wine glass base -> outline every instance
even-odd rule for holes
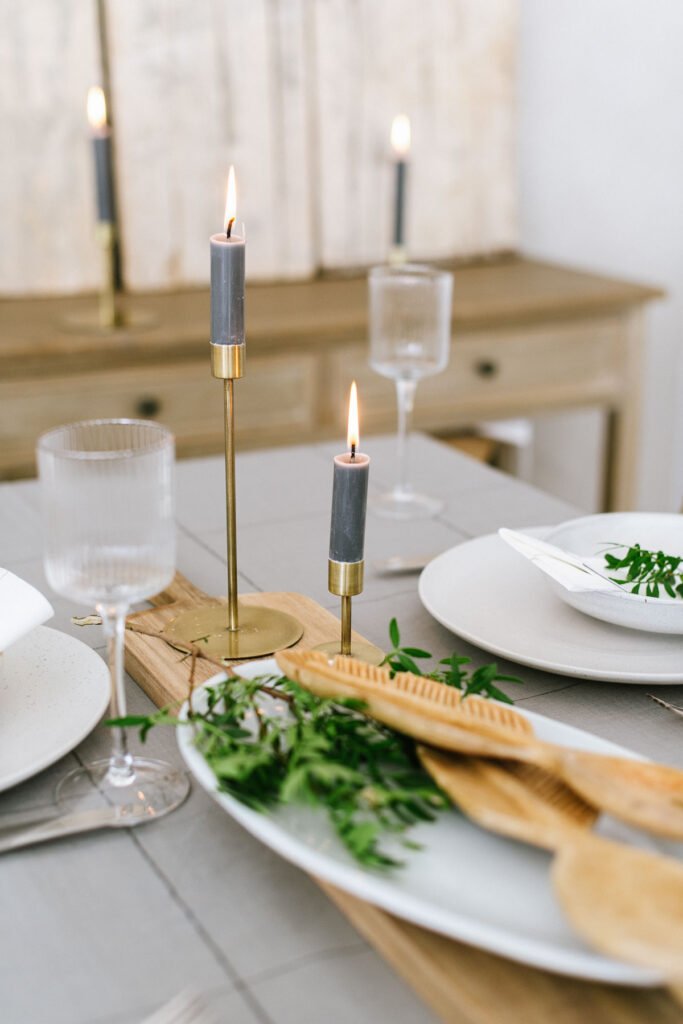
[[[382,517],[397,520],[410,520],[430,518],[439,514],[444,509],[444,502],[440,499],[412,492],[403,492],[395,490],[370,500],[370,506],[373,512]]]
[[[163,816],[181,805],[191,789],[188,775],[161,761],[136,757],[132,759],[133,774],[130,781],[123,785],[115,783],[109,775],[110,759],[102,759],[76,769],[65,776],[57,785],[56,797],[60,810],[65,813],[109,806],[119,808],[121,812],[121,826],[131,826]]]

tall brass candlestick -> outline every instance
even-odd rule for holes
[[[302,637],[303,627],[294,617],[276,609],[238,603],[236,496],[235,473],[235,442],[234,381],[242,377],[245,371],[244,295],[245,289],[245,235],[234,233],[236,199],[234,173],[231,167],[226,207],[225,233],[211,237],[211,364],[213,376],[224,381],[224,394],[227,585],[227,604],[201,606],[180,615],[167,626],[164,632],[169,639],[202,644],[202,651],[228,661],[259,657],[292,645]]]

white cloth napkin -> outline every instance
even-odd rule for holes
[[[54,615],[54,610],[45,597],[35,588],[8,570],[0,568],[0,653],[4,651],[12,644]]]
[[[502,527],[498,532],[500,537],[513,548],[529,560],[538,568],[568,590],[574,592],[597,591],[621,591],[618,585],[602,575],[581,557],[538,539]]]

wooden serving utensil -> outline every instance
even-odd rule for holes
[[[683,772],[668,766],[567,748],[536,739],[529,721],[510,707],[472,696],[464,699],[458,691],[437,681],[407,673],[392,675],[386,668],[369,666],[350,657],[338,656],[332,660],[317,651],[282,651],[275,656],[282,671],[313,693],[323,697],[350,696],[364,701],[368,714],[389,726],[431,746],[476,756],[519,761],[542,768],[558,777],[591,804],[635,826],[669,838],[683,839]]]
[[[538,768],[512,763],[494,763],[476,759],[458,757],[420,746],[417,755],[433,779],[472,820],[491,831],[556,852],[551,877],[562,908],[576,931],[599,951],[660,972],[669,979],[671,994],[683,1004],[683,863],[593,835],[591,831],[597,813],[555,777]]]

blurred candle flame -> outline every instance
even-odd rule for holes
[[[236,217],[236,186],[234,165],[231,165],[229,170],[226,199],[224,223],[224,228],[226,233],[230,238],[230,233]]]
[[[399,114],[394,117],[391,129],[391,145],[396,155],[400,157],[405,157],[410,150],[411,142],[411,128],[409,118],[403,114]]]
[[[348,418],[347,441],[348,449],[352,452],[356,451],[359,445],[359,422],[358,411],[357,388],[355,380],[351,386],[350,393]]]
[[[105,95],[103,89],[99,86],[91,86],[88,92],[87,99],[87,115],[90,126],[96,130],[105,128],[107,125],[107,109]]]

